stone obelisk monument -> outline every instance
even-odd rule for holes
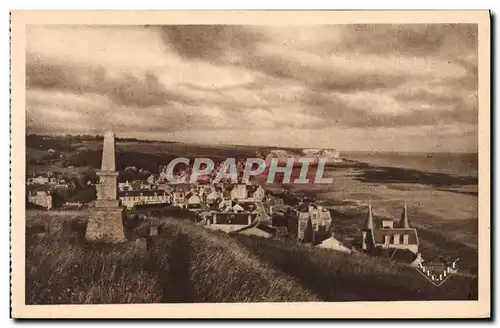
[[[91,209],[91,214],[88,223],[86,233],[86,239],[91,241],[120,242],[125,241],[123,222],[125,215],[125,209],[121,205],[117,195],[117,182],[118,172],[116,172],[115,155],[115,137],[113,133],[109,131],[104,134],[103,152],[101,170],[96,174],[101,178],[97,187],[97,199],[95,203],[95,207]]]

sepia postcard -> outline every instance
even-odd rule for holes
[[[18,318],[491,318],[490,144],[490,12],[486,11],[12,11],[11,16],[11,317]]]

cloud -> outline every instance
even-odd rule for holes
[[[175,26],[163,26],[159,27],[160,33],[163,40],[169,48],[175,51],[182,57],[188,59],[195,59],[207,61],[216,61],[221,57],[233,51],[244,52],[253,48],[256,43],[265,39],[264,35],[251,31],[244,26],[232,25],[180,25]]]
[[[361,143],[362,130],[380,133],[379,147],[386,147],[395,136],[385,132],[391,129],[400,135],[408,129],[414,129],[423,136],[428,132],[426,127],[453,126],[477,126],[477,26],[464,24],[422,24],[416,25],[237,26],[225,25],[210,25],[107,27],[93,26],[29,27],[26,64],[28,128],[38,131],[99,130],[105,122],[118,133],[191,137],[207,141],[200,130],[215,141],[226,135],[228,143],[245,143],[268,139],[284,145],[301,142],[294,135],[328,131],[326,135],[337,136],[333,129],[354,132],[349,148]],[[325,144],[329,139],[319,140],[302,135],[303,139]],[[446,137],[439,136],[440,140],[455,144]],[[449,129],[443,131],[457,138]],[[270,137],[273,132],[281,137]]]
[[[473,24],[394,24],[389,25],[385,24],[354,24],[345,26],[345,41],[338,47],[334,49],[338,51],[355,51],[381,55],[385,55],[391,53],[397,53],[401,55],[422,56],[457,55],[457,53],[463,53],[463,50],[470,51],[477,49],[477,25]]]
[[[157,77],[151,72],[146,72],[140,76],[136,76],[130,73],[125,72],[116,74],[111,74],[103,67],[99,66],[69,65],[56,61],[47,60],[34,56],[29,56],[26,67],[26,78],[27,88],[60,90],[64,90],[80,94],[87,93],[106,95],[119,104],[128,105],[136,105],[141,107],[145,107],[165,104],[174,100],[179,100],[178,96],[166,90]]]
[[[342,91],[389,88],[402,84],[409,78],[449,77],[453,78],[462,77],[466,70],[463,66],[463,60],[456,57],[458,49],[474,50],[477,28],[473,25],[354,25],[341,26],[334,25],[318,27],[303,27],[304,33],[310,36],[322,36],[321,41],[316,38],[314,43],[304,37],[292,39],[284,33],[290,27],[260,27],[260,29],[232,26],[181,26],[163,28],[165,47],[174,49],[181,57],[240,66],[278,78],[300,80],[311,87]],[[461,47],[449,45],[449,38],[466,43]]]

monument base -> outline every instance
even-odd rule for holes
[[[86,239],[89,241],[96,241],[117,243],[126,241],[123,224],[123,222],[125,215],[125,208],[121,207],[96,207],[91,209],[91,213],[88,222],[86,230]]]

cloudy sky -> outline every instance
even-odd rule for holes
[[[101,133],[110,127],[120,136],[201,143],[243,144],[335,148],[343,150],[477,151],[477,27],[473,25],[421,25],[358,25],[268,26],[29,26],[27,35],[26,96],[28,133]]]

